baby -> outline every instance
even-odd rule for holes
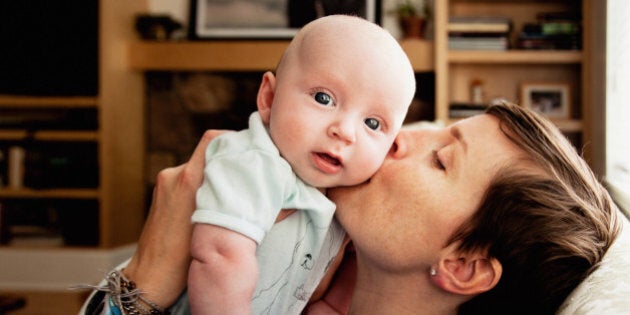
[[[415,91],[414,74],[408,58],[395,39],[378,25],[357,17],[335,15],[318,19],[304,26],[293,39],[284,53],[275,73],[267,72],[263,76],[257,97],[257,111],[250,116],[248,129],[223,135],[211,143],[207,149],[203,183],[197,194],[197,208],[192,219],[195,224],[192,239],[188,292],[193,314],[299,314],[308,302],[342,245],[345,234],[333,219],[335,205],[325,197],[325,187],[357,185],[369,179],[382,163],[400,129]],[[295,213],[276,223],[281,209],[297,209]]]

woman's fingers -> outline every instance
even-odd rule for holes
[[[208,145],[213,139],[222,134],[230,131],[226,130],[209,130],[204,133],[199,143],[195,149],[188,163],[192,168],[196,168],[203,167],[205,163],[205,152]]]
[[[205,151],[208,144],[217,136],[225,132],[216,130],[206,132],[197,146],[188,162],[179,166],[164,169],[158,173],[150,211],[138,243],[137,249],[125,272],[130,279],[134,280],[141,289],[146,292],[145,296],[159,305],[164,306],[171,305],[185,287],[190,259],[189,251],[192,226],[190,219],[195,207],[195,194],[203,179],[203,170],[205,162]]]

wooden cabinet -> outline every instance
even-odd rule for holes
[[[135,14],[147,10],[144,1],[123,2],[112,0],[100,0],[99,7],[98,95],[91,97],[45,97],[0,95],[0,112],[24,113],[25,117],[43,110],[50,114],[72,111],[86,111],[95,123],[86,128],[74,128],[70,126],[49,126],[33,119],[34,123],[27,125],[0,129],[0,147],[26,147],[27,155],[37,151],[45,152],[62,147],[78,161],[90,160],[89,167],[72,169],[64,174],[62,169],[54,174],[44,171],[37,176],[38,184],[31,184],[35,178],[26,178],[23,187],[11,187],[5,182],[0,189],[0,205],[5,217],[12,208],[18,211],[29,204],[55,213],[49,214],[56,220],[64,221],[57,227],[64,238],[62,245],[70,245],[106,248],[136,242],[145,216],[144,193],[144,142],[143,75],[131,70],[126,66],[126,54],[124,44],[137,37],[133,26]],[[71,176],[83,176],[85,182],[67,182]],[[8,226],[2,225],[6,232]],[[30,174],[26,169],[26,177]]]
[[[551,1],[517,0],[484,1],[476,0],[436,0],[434,9],[435,29],[436,115],[436,119],[448,122],[453,120],[449,114],[450,104],[471,102],[471,82],[478,80],[482,82],[486,102],[496,98],[522,103],[520,90],[523,83],[561,83],[569,85],[569,116],[559,119],[553,119],[560,129],[569,135],[578,147],[589,141],[583,136],[588,127],[588,122],[585,118],[585,110],[592,106],[589,102],[589,86],[586,82],[589,61],[588,40],[585,36],[590,26],[590,20],[584,16],[581,21],[581,40],[583,49],[565,50],[554,50],[544,49],[534,50],[516,49],[517,36],[526,23],[535,23],[540,13],[572,11],[580,15],[588,10],[591,0],[557,0]],[[510,48],[504,51],[478,50],[449,50],[449,18],[456,16],[483,16],[506,17],[513,23],[509,38]]]

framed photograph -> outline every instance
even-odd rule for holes
[[[523,83],[521,86],[521,101],[522,105],[528,108],[533,109],[541,113],[550,118],[555,118],[566,119],[570,117],[570,87],[568,83]]]
[[[192,39],[235,38],[239,39],[274,38],[292,38],[300,27],[319,17],[336,14],[348,14],[362,17],[373,22],[380,23],[377,19],[380,15],[380,0],[191,0],[189,35]]]

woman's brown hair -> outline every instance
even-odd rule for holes
[[[617,209],[609,194],[571,144],[553,124],[539,115],[515,104],[503,102],[489,106],[486,113],[499,119],[502,132],[524,152],[523,157],[502,168],[494,178],[478,210],[473,217],[456,231],[451,241],[461,241],[461,251],[486,250],[489,256],[497,258],[502,263],[503,271],[501,279],[495,288],[472,299],[460,307],[460,314],[553,314],[572,290],[594,270],[620,230],[617,218]]]

